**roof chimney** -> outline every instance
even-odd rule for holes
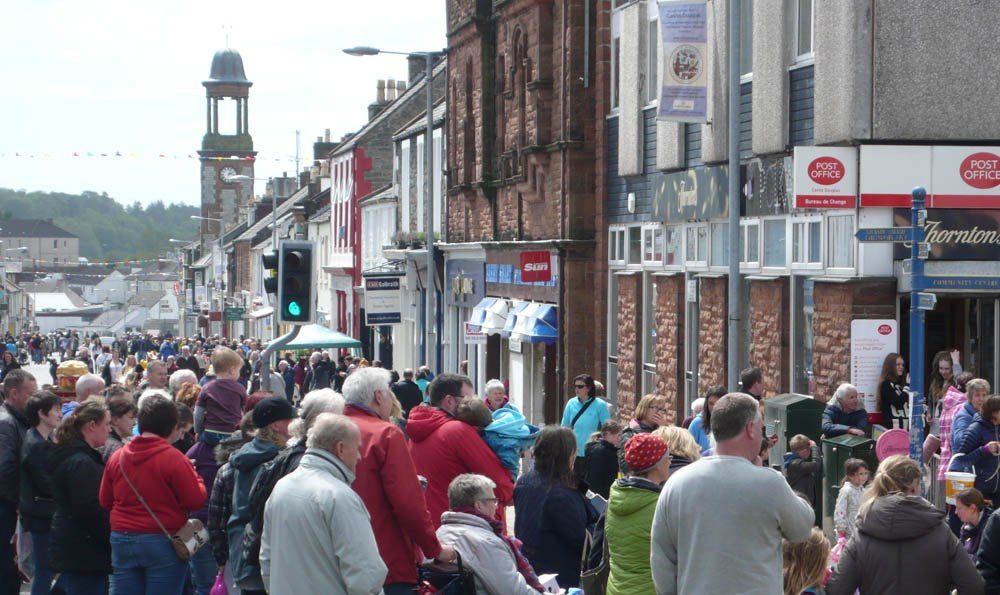
[[[407,87],[407,81],[396,81],[396,87],[397,97],[401,97],[404,93]]]
[[[396,98],[396,83],[394,79],[390,79],[386,81],[386,99],[387,103],[393,102]]]
[[[324,142],[330,142],[331,140],[331,134],[330,129],[325,129],[324,140]]]
[[[376,102],[379,106],[386,102],[386,92],[385,94],[386,86],[386,81],[380,79],[377,82],[377,94]]]
[[[410,54],[407,56],[408,70],[408,81],[411,86],[418,78],[422,77],[426,68],[426,58],[420,54]]]

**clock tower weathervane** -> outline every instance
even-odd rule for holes
[[[202,220],[201,230],[202,242],[208,243],[237,224],[243,203],[252,200],[255,152],[249,130],[248,108],[249,88],[253,85],[245,76],[242,58],[238,52],[228,47],[214,54],[209,79],[203,82],[206,92],[206,130],[199,153],[201,164],[201,216],[207,218]],[[252,180],[234,181],[230,178],[236,175],[246,176]]]

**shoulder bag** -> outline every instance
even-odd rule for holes
[[[189,519],[173,536],[169,533],[126,474],[123,462],[119,461],[119,466],[123,477],[135,494],[137,498],[156,523],[160,529],[170,542],[178,557],[183,561],[188,561],[209,539],[208,533],[200,519]]]

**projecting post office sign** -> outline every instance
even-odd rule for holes
[[[1000,260],[1000,210],[932,209],[928,209],[924,227],[926,243],[930,245],[929,260]],[[909,209],[894,209],[894,226],[907,228],[910,224],[911,213]],[[896,244],[894,258],[898,260],[909,258],[911,247],[907,244]]]

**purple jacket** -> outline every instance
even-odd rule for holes
[[[221,464],[217,462],[214,451],[215,446],[204,442],[199,441],[187,451],[186,456],[193,461],[196,471],[203,481],[207,492],[211,493],[214,481]],[[208,519],[208,499],[206,499],[205,504],[199,509],[191,514],[192,517],[201,520],[207,527]]]
[[[248,397],[245,385],[230,379],[217,378],[205,385],[197,399],[196,406],[204,408],[205,412],[203,427],[210,430],[222,432],[234,432],[241,421],[243,410]]]

